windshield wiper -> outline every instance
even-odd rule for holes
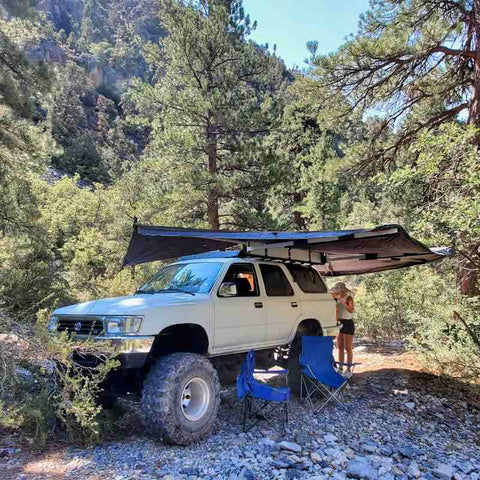
[[[157,293],[169,293],[174,292],[190,294],[190,295],[195,296],[195,293],[180,289],[174,288],[169,288],[161,290],[154,292]]]
[[[153,294],[178,292],[179,293],[183,293],[195,296],[195,293],[180,289],[172,288],[167,288],[169,289],[157,290],[159,291],[147,290],[138,290],[134,293],[137,294]]]

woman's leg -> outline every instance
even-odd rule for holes
[[[345,362],[344,361],[344,352],[345,346],[344,339],[344,335],[343,333],[339,333],[337,337],[337,344],[339,361],[341,363]],[[340,369],[342,370],[344,365],[340,365]]]
[[[344,334],[344,343],[345,349],[347,353],[347,363],[353,363],[353,341],[354,335]],[[351,371],[351,367],[347,367],[347,371]]]

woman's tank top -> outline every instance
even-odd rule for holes
[[[344,304],[339,301],[338,302],[338,314],[340,319],[352,319],[353,317],[353,313],[350,313],[344,305]],[[350,297],[345,297],[345,301],[346,300]]]

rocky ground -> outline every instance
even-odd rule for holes
[[[362,362],[348,392],[348,412],[330,404],[321,414],[313,415],[307,406],[294,399],[289,406],[289,423],[285,437],[281,437],[265,424],[245,435],[241,431],[241,407],[235,397],[234,387],[222,391],[222,402],[215,433],[201,444],[188,447],[167,446],[142,437],[141,424],[129,439],[106,443],[90,449],[81,449],[59,445],[41,454],[34,454],[6,439],[0,446],[0,479],[109,479],[116,480],[139,479],[191,480],[198,479],[321,479],[325,478],[406,479],[418,478],[433,479],[480,480],[480,395],[478,389],[422,372],[413,355],[403,351],[400,345],[363,344],[356,347],[356,360]]]

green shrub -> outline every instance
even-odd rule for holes
[[[74,444],[90,445],[100,440],[106,427],[104,411],[97,401],[102,390],[102,384],[109,372],[118,366],[115,349],[104,345],[100,345],[92,340],[79,342],[65,334],[51,336],[46,329],[47,311],[41,311],[35,326],[29,329],[11,321],[9,327],[15,334],[3,335],[0,340],[0,429],[12,432],[16,432],[38,448],[44,447],[49,440],[61,434]],[[73,353],[80,350],[84,353],[95,356],[99,361],[97,366],[85,369],[74,362]],[[7,322],[3,316],[3,328]]]
[[[355,289],[355,316],[357,329],[356,336],[371,339],[403,340],[410,347],[417,351],[426,368],[442,374],[451,375],[470,381],[477,381],[480,377],[480,319],[478,313],[480,309],[480,299],[456,295],[455,278],[451,265],[454,261],[446,260],[440,264],[349,278],[344,279]]]

